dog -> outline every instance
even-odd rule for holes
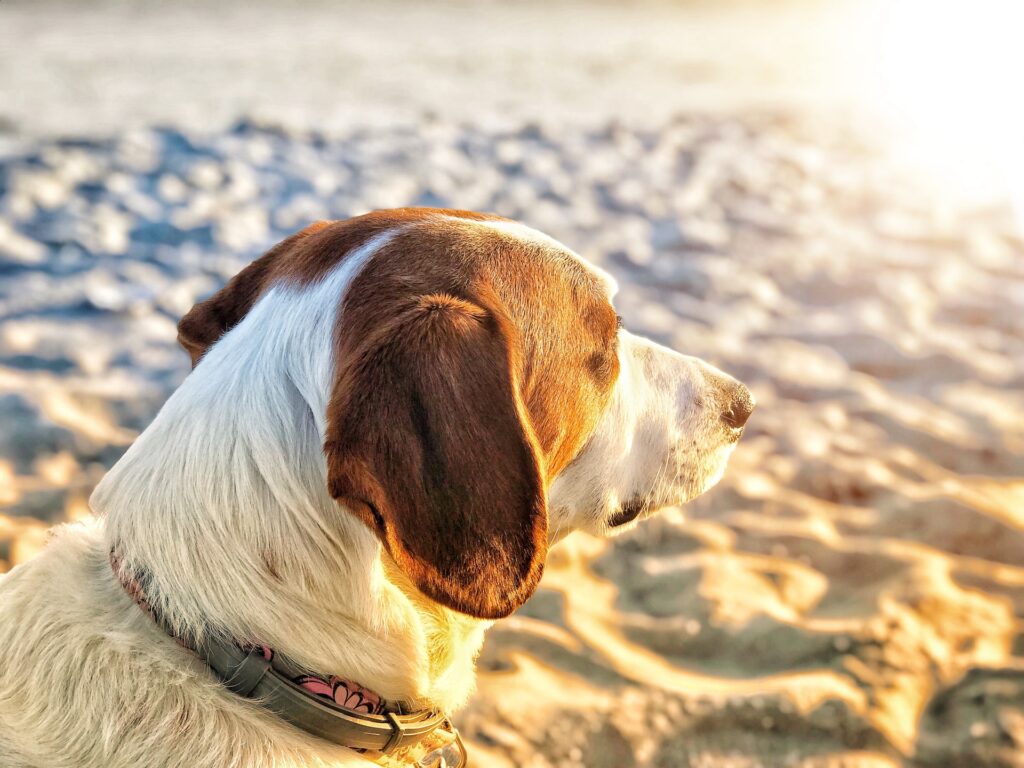
[[[686,502],[716,484],[755,404],[747,388],[720,370],[625,331],[612,305],[616,281],[558,242],[524,225],[492,215],[441,209],[398,209],[309,226],[271,249],[180,320],[179,339],[194,367],[148,427],[98,485],[90,500],[95,518],[57,528],[40,555],[0,578],[0,764],[9,768],[276,768],[381,764],[457,765],[462,745],[445,716],[463,705],[474,688],[474,660],[490,623],[515,611],[538,588],[548,547],[574,529],[605,537],[628,529],[661,508]]]

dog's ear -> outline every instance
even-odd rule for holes
[[[205,353],[218,339],[242,320],[265,290],[271,279],[278,261],[282,255],[289,252],[300,242],[310,235],[324,228],[329,222],[320,221],[313,224],[277,244],[265,254],[252,262],[228,282],[222,289],[206,300],[195,305],[178,323],[178,343],[190,354],[193,369]]]
[[[375,310],[372,322],[350,317],[339,343],[338,371],[328,411],[326,451],[330,494],[357,514],[376,534],[394,560],[423,593],[443,605],[479,618],[500,618],[514,611],[533,593],[540,578],[547,547],[546,494],[537,446],[518,391],[519,365],[514,327],[500,311],[444,293],[411,298],[388,319],[381,319],[379,304],[356,308]]]

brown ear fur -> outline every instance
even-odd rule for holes
[[[313,224],[280,242],[264,255],[252,262],[236,275],[218,292],[206,300],[195,305],[178,323],[178,343],[190,354],[193,369],[205,353],[218,339],[242,320],[268,286],[280,256],[290,251],[302,240],[327,226],[329,222],[320,221]]]
[[[328,412],[327,456],[329,489],[333,497],[347,504],[376,533],[394,560],[427,596],[451,608],[481,618],[500,618],[514,611],[533,593],[542,572],[547,540],[546,494],[534,436],[527,425],[517,383],[520,368],[512,325],[499,311],[443,293],[410,298],[390,319],[375,318],[370,335],[342,341],[342,357]]]

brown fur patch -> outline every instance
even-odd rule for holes
[[[475,616],[497,618],[517,608],[536,589],[546,553],[546,485],[573,458],[596,425],[618,371],[614,345],[616,319],[599,280],[571,255],[485,227],[437,218],[395,234],[354,279],[342,306],[336,355],[338,374],[328,411],[327,459],[331,493],[354,507],[421,590],[445,605]]]
[[[517,362],[509,358],[511,326],[497,311],[453,298],[448,302],[428,303],[413,299],[403,310],[386,319],[366,318],[375,327],[355,329],[351,317],[346,324],[342,344],[344,356],[328,413],[327,455],[330,493],[346,502],[376,532],[398,564],[429,597],[477,616],[498,617],[527,598],[539,579],[546,546],[546,507],[539,459],[517,393]]]

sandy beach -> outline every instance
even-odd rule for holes
[[[138,96],[88,105],[88,87],[44,110],[43,60],[69,92],[138,56],[135,73],[116,70],[118,86],[141,88],[175,60],[144,49],[157,11],[106,2],[101,17],[47,3],[38,13],[5,2],[7,43],[38,38],[26,60],[0,53],[0,87],[19,90],[1,109],[0,154],[0,572],[27,559],[44,543],[47,526],[88,515],[87,495],[188,372],[188,356],[174,343],[177,318],[271,244],[314,219],[343,218],[383,206],[432,205],[495,211],[546,231],[612,273],[622,286],[616,304],[628,328],[717,365],[748,383],[760,403],[719,487],[609,542],[574,534],[552,551],[542,587],[520,612],[492,628],[481,658],[479,692],[457,719],[478,766],[610,768],[1024,767],[1024,236],[1006,204],[967,205],[952,191],[908,171],[877,136],[787,87],[784,73],[756,99],[749,96],[756,59],[725,71],[712,46],[676,49],[653,13],[639,30],[622,32],[614,8],[561,6],[551,16],[555,31],[580,20],[581,39],[565,48],[516,26],[517,10],[491,6],[506,35],[474,71],[430,36],[415,38],[420,11],[404,16],[387,47],[345,49],[369,75],[339,82],[343,97],[367,82],[394,87],[355,113],[338,106],[316,113],[310,90],[268,115],[285,75],[268,79],[269,95],[248,91],[206,114],[184,79],[167,87],[186,106],[177,118],[159,97],[135,113]],[[599,62],[552,78],[539,105],[513,92],[506,103],[489,91],[476,104],[452,97],[486,85],[516,52],[553,49],[554,63],[595,50],[595,29],[607,29],[616,51],[632,50],[632,72],[604,75]],[[224,81],[233,67],[235,8],[205,33],[228,42],[194,63]],[[432,63],[443,71],[448,91],[405,99],[412,73]],[[673,92],[680,70],[662,66],[688,56],[708,74]],[[682,15],[697,30],[732,28],[702,5]],[[268,11],[265,45],[288,47],[299,24],[277,26]],[[140,33],[104,50],[103,20]],[[472,38],[484,17],[453,21],[454,34]],[[384,14],[363,10],[352,28],[376,30]],[[76,19],[86,26],[84,48],[64,48]],[[625,96],[634,77],[655,73],[635,96]],[[308,28],[325,12],[313,3],[304,19]],[[645,113],[655,93],[676,94]],[[650,49],[628,46],[650,34]],[[320,46],[332,27],[313,33]]]

